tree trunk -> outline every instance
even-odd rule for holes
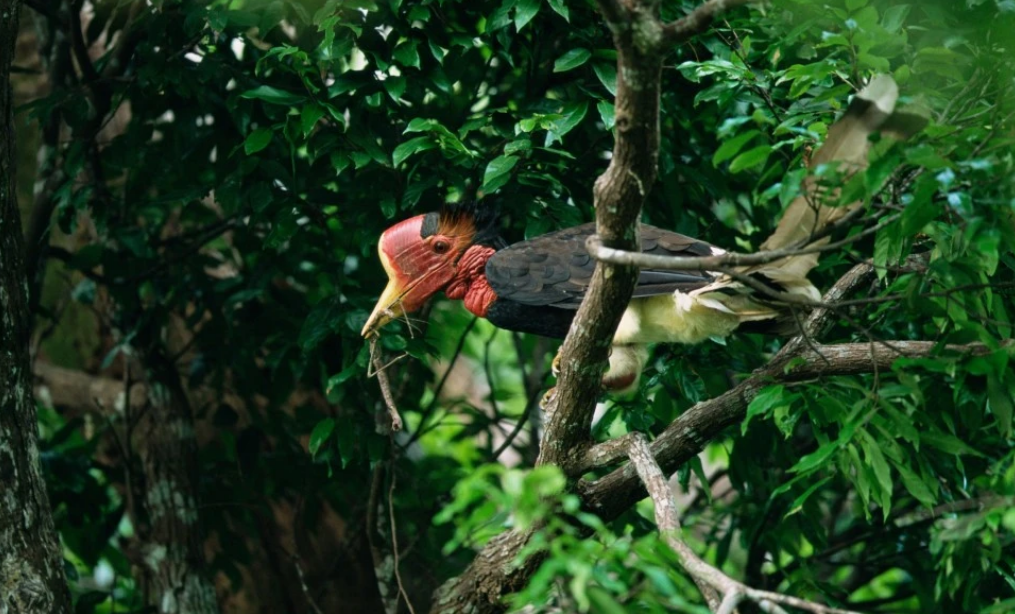
[[[197,448],[194,426],[188,399],[173,365],[157,352],[147,352],[145,359],[147,372],[148,407],[142,422],[142,461],[146,484],[145,501],[148,528],[145,543],[145,565],[152,603],[160,614],[218,614],[220,610],[215,590],[207,572],[199,518],[197,488]]]
[[[14,152],[13,105],[10,71],[18,29],[19,0],[0,0],[0,613],[25,614],[41,612],[60,614],[71,612],[70,594],[62,571],[62,557],[40,468],[29,352],[30,325],[20,213],[16,202]]]

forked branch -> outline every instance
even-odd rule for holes
[[[663,29],[664,40],[666,44],[672,46],[685,42],[696,35],[705,31],[720,14],[733,8],[747,4],[752,0],[709,0],[698,7],[685,17],[665,25]]]
[[[656,461],[644,436],[634,435],[628,439],[628,455],[632,464],[654,503],[656,521],[662,537],[676,554],[681,564],[704,594],[711,610],[719,614],[731,614],[740,602],[747,600],[757,603],[764,611],[777,612],[781,610],[777,605],[786,605],[818,614],[858,614],[851,611],[834,608],[783,594],[755,589],[729,577],[720,570],[699,557],[683,539],[675,502],[669,484]],[[719,601],[717,594],[723,598]]]

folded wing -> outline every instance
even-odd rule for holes
[[[590,223],[554,232],[512,245],[495,253],[486,264],[487,281],[500,299],[533,306],[549,306],[572,310],[578,308],[590,284],[595,265],[585,246],[586,239],[595,232],[594,224]],[[706,272],[642,269],[632,298],[669,294],[675,291],[690,292],[708,285],[715,278]],[[707,256],[715,253],[715,248],[709,244],[677,233],[642,224],[640,229],[642,252],[647,254],[673,256]]]

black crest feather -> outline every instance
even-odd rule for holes
[[[499,237],[499,230],[496,224],[499,218],[499,212],[495,206],[474,201],[467,201],[456,203],[447,203],[443,206],[438,214],[429,214],[424,218],[423,231],[425,237],[428,229],[432,235],[439,228],[452,228],[469,219],[475,229],[474,244],[481,244],[499,248],[503,246],[503,242]]]

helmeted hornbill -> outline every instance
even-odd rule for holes
[[[464,300],[465,308],[501,328],[563,339],[590,283],[595,263],[586,249],[585,240],[596,231],[593,223],[564,229],[508,246],[495,235],[491,210],[473,205],[453,206],[407,219],[386,230],[379,239],[378,254],[390,281],[361,332],[366,338],[390,321],[421,308],[428,299],[442,289],[448,298]],[[648,355],[647,343],[697,343],[712,337],[724,337],[739,329],[784,333],[795,330],[795,318],[784,305],[727,276],[706,272],[642,269],[630,302],[614,336],[609,369],[603,376],[603,386],[617,392],[635,386]],[[812,156],[811,165],[837,161],[853,171],[866,167],[870,135],[875,131],[901,139],[922,127],[920,119],[893,113],[899,90],[891,77],[878,76],[855,97],[841,118],[830,127],[825,142]],[[798,244],[856,207],[824,207],[813,202],[814,186],[809,184],[785,212],[775,232],[761,247],[770,250]],[[775,291],[820,300],[820,294],[806,277],[818,260],[814,253],[741,270]],[[678,256],[710,256],[724,251],[703,241],[641,223],[640,236],[642,253]]]

